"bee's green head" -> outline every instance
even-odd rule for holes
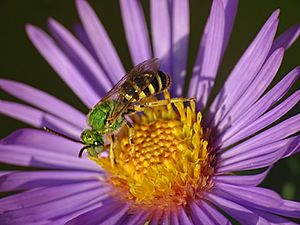
[[[97,130],[89,129],[85,129],[81,134],[81,139],[85,146],[81,149],[79,153],[79,157],[81,157],[84,150],[87,150],[89,154],[93,156],[97,154],[100,154],[102,150],[102,148],[104,144],[103,136],[96,131]]]

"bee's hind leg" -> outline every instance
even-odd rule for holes
[[[164,106],[170,106],[170,104],[172,104],[180,102],[189,102],[190,104],[196,100],[193,98],[166,98],[168,99],[156,100],[158,101],[147,102],[143,104],[136,105],[134,108],[136,111],[144,111],[145,108],[153,107]]]
[[[129,121],[125,119],[127,127],[128,127],[128,134],[129,140],[128,140],[131,147],[131,149],[135,150],[134,149],[134,139],[133,141],[134,131],[133,126]]]

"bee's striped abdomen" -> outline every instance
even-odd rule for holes
[[[133,100],[133,102],[159,93],[165,90],[169,87],[171,82],[170,79],[169,75],[166,74],[161,71],[156,72],[158,73],[150,74],[145,73],[137,76],[136,76],[131,80],[126,81],[122,86],[121,93],[125,99],[125,101]]]

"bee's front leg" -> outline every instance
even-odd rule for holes
[[[116,162],[114,155],[114,147],[115,139],[114,134],[110,134],[112,135],[107,135],[110,142],[109,152],[109,156],[112,168],[113,167],[115,167],[113,166],[117,163]]]

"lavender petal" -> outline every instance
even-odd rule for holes
[[[81,129],[82,129],[86,126],[85,122],[86,116],[84,115],[76,109],[62,101],[42,91],[21,83],[14,81],[0,79],[0,88],[7,92],[13,96],[22,100],[32,105],[50,113],[54,115],[71,123]]]
[[[258,187],[251,187],[239,186],[222,183],[217,183],[215,187],[214,193],[222,197],[235,202],[243,205],[246,207],[248,206],[264,210],[267,208],[277,208],[283,205],[283,201],[279,195],[273,191],[269,189]]]
[[[101,188],[99,181],[90,181],[88,182],[82,182],[79,184],[73,184],[34,190],[13,195],[0,200],[0,218],[1,224],[14,224],[22,222],[24,224],[41,220],[49,219],[64,215],[78,209],[82,204],[86,204],[99,196],[105,196],[108,190]],[[61,205],[64,205],[64,210],[61,210]]]
[[[248,126],[243,129],[242,129],[235,135],[231,137],[231,142],[236,142],[252,135],[266,127],[279,119],[291,109],[299,102],[300,98],[300,91],[297,91],[297,92],[293,94],[288,98],[284,101],[260,117]]]
[[[234,142],[229,138],[243,128],[248,126],[256,120],[287,93],[290,88],[300,75],[300,67],[297,67],[289,73],[275,86],[269,91],[261,98],[245,113],[235,122],[232,125],[220,139],[215,142],[222,144],[223,148],[227,147],[234,143]]]
[[[206,197],[209,200],[222,209],[231,216],[235,219],[242,224],[246,225],[250,225],[257,224],[257,222],[260,218],[260,217],[251,211],[244,207],[236,203],[211,193],[208,193]]]
[[[149,213],[147,212],[140,211],[142,212],[138,212],[132,215],[126,217],[125,220],[119,221],[118,222],[119,225],[125,224],[128,225],[144,225],[147,220],[148,216],[149,218]]]
[[[1,113],[29,124],[35,127],[41,128],[45,126],[53,129],[57,131],[68,135],[76,138],[80,137],[82,129],[78,128],[71,124],[50,114],[36,109],[22,104],[8,101],[0,100],[0,113]]]
[[[79,41],[80,41],[93,57],[98,63],[100,63],[98,59],[97,55],[94,48],[93,47],[90,41],[88,36],[83,27],[82,24],[78,23],[75,23],[74,28],[74,32]]]
[[[243,153],[243,154],[249,150],[254,149],[258,147],[264,146],[281,140],[299,131],[300,121],[300,115],[296,115],[264,131],[245,141],[238,145],[237,145],[230,149],[223,152],[220,157],[221,160],[227,159],[231,157],[233,157],[239,154]]]
[[[0,148],[1,156],[0,161],[4,163],[12,164],[13,165],[28,166],[40,168],[63,169],[69,169],[90,170],[94,170],[96,171],[101,169],[100,167],[93,163],[89,160],[83,160],[79,158],[53,152],[49,152],[44,149],[40,149],[19,145],[12,145],[0,144]]]
[[[214,127],[218,125],[218,124],[227,113],[238,100],[242,94],[253,80],[259,71],[265,60],[271,47],[277,28],[278,24],[278,18],[279,12],[277,9],[271,16],[265,24],[249,47],[247,49],[236,65],[226,81],[223,86],[219,93],[213,102],[210,108],[210,112],[209,116],[206,121],[210,127]]]
[[[100,62],[103,67],[105,72],[110,75],[111,81],[115,83],[126,73],[114,47],[109,38],[103,26],[97,17],[97,16],[87,1],[83,0],[77,0],[76,3],[77,9],[85,30],[93,47],[94,48]]]
[[[150,225],[157,225],[161,224],[160,222],[162,215],[162,211],[158,209],[156,210],[154,210],[153,214],[152,212],[152,216],[150,220]]]
[[[131,55],[134,65],[144,61],[147,59],[152,58],[151,48],[149,38],[149,36],[146,24],[141,5],[139,1],[124,0],[120,0],[120,5],[123,21],[127,41]]]
[[[58,48],[53,39],[48,36],[45,32],[38,28],[32,25],[27,25],[26,28],[27,33],[32,42],[41,54],[53,68],[68,85],[72,90],[81,100],[88,108],[90,108],[97,103],[100,97],[91,87],[85,79],[83,74],[80,73],[63,52]]]
[[[126,205],[122,205],[114,200],[110,198],[107,199],[107,200],[103,202],[102,206],[85,213],[80,215],[77,217],[72,219],[65,224],[68,225],[83,225],[81,224],[89,225],[93,225],[97,224],[101,225],[110,224],[115,224],[122,219],[122,217],[126,216],[126,212],[128,211],[128,206]]]
[[[296,218],[300,218],[300,203],[295,201],[285,200],[283,200],[283,205],[280,207],[274,207],[267,209],[266,210],[272,213],[275,213],[287,217],[285,216]]]
[[[274,40],[272,47],[270,51],[270,54],[278,48],[282,48],[282,47],[286,49],[290,47],[296,40],[299,37],[300,33],[300,25],[298,24],[295,25],[291,27]]]
[[[175,93],[175,96],[182,96],[183,89],[185,80],[188,54],[189,27],[189,1],[185,0],[175,0],[171,2],[171,8],[172,6],[171,13],[172,19],[171,23],[172,29],[172,74],[173,78],[172,82],[173,84],[171,88],[173,93]]]
[[[32,129],[26,128],[24,129],[20,129],[15,131],[11,134],[0,141],[0,144],[7,145],[16,145],[25,146],[38,149],[42,149],[45,151],[55,152],[59,154],[69,155],[70,156],[77,157],[78,153],[78,149],[82,148],[80,144],[55,135],[49,133],[42,130]]]
[[[262,210],[258,210],[254,209],[251,208],[251,210],[255,213],[259,215],[265,219],[270,223],[268,224],[277,225],[275,224],[282,225],[297,225],[296,223],[289,221],[283,218],[273,214],[269,213],[266,212]]]
[[[187,215],[184,209],[182,208],[184,207],[180,207],[178,216],[179,222],[179,224],[188,225],[193,225],[193,224]]]
[[[215,182],[219,182],[229,184],[243,186],[256,186],[258,185],[265,179],[269,172],[271,168],[270,166],[268,169],[261,173],[253,175],[219,175],[214,177],[213,179]]]
[[[227,115],[225,115],[219,126],[219,130],[225,130],[226,134],[226,128],[231,126],[238,117],[242,117],[245,113],[259,98],[264,92],[272,81],[276,74],[281,64],[283,57],[284,53],[284,49],[278,49],[268,58],[259,72],[253,81],[241,96],[238,102],[233,106],[231,110],[228,111]]]
[[[98,93],[100,89],[103,93],[108,92],[112,87],[113,84],[111,82],[96,60],[80,42],[66,29],[59,23],[51,17],[48,21],[49,27],[51,32],[56,39],[62,46],[65,50],[65,53],[68,55],[69,59],[73,59],[74,63],[81,72],[85,75],[86,79],[90,77],[89,83]]]
[[[170,224],[173,225],[180,225],[180,223],[178,217],[177,212],[173,211],[171,211],[170,218]]]
[[[222,50],[222,56],[223,56],[227,46],[231,33],[237,11],[238,4],[238,0],[222,0],[225,11],[225,28],[223,45]]]
[[[245,170],[250,169],[254,169],[261,168],[272,165],[279,160],[284,157],[285,152],[289,151],[290,148],[296,148],[295,144],[298,140],[294,137],[287,139],[276,142],[258,147],[255,147],[251,149],[248,149],[242,153],[227,159],[223,160],[219,162],[217,171],[220,173]]]
[[[295,140],[293,144],[294,146],[288,149],[285,153],[283,157],[284,158],[288,157],[297,153],[300,151],[300,135],[298,135],[294,137]]]
[[[194,224],[205,225],[217,225],[216,221],[214,221],[213,217],[212,217],[203,210],[201,206],[198,206],[195,202],[193,202],[189,204],[189,208],[191,212],[191,217]],[[199,204],[201,205],[201,203]],[[220,223],[219,225],[221,225]]]
[[[221,0],[215,0],[212,5],[210,15],[208,19],[200,45],[195,65],[194,65],[192,77],[190,81],[190,86],[188,96],[192,97],[196,97],[199,102],[198,103],[199,110],[202,110],[205,106],[214,83],[214,82],[220,62],[223,51],[223,46],[225,27],[225,15],[224,8],[223,4]]]
[[[171,33],[171,21],[170,10],[168,1],[164,0],[150,0],[151,31],[152,37],[152,41],[154,56],[160,59],[161,63],[161,70],[169,74],[172,74],[171,47],[171,42],[172,38]]]
[[[201,201],[201,204],[202,210],[206,211],[207,214],[211,216],[211,217],[215,222],[217,224],[223,225],[221,224],[227,225],[231,225],[231,223],[225,216],[212,206],[204,201]]]
[[[22,172],[16,171],[7,171],[4,173],[0,173],[0,191],[4,192],[13,191],[17,191],[31,189],[39,187],[48,187],[68,184],[82,182],[89,180],[99,180],[103,179],[100,173],[96,172],[84,171],[59,171],[61,172],[53,171],[20,171]]]

